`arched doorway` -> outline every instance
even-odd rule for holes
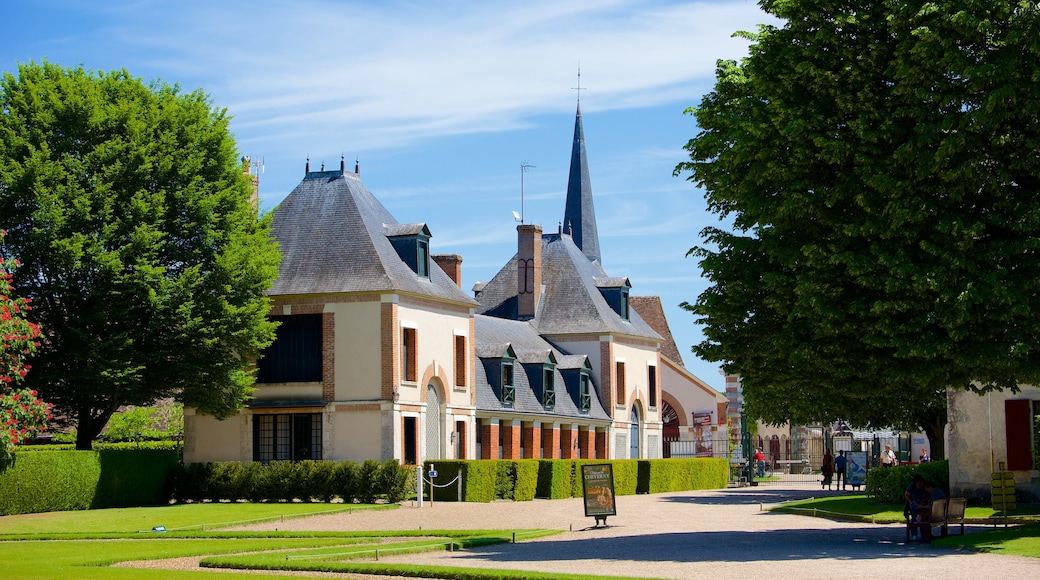
[[[662,401],[661,414],[662,419],[663,453],[663,458],[669,458],[671,455],[671,442],[680,440],[680,427],[679,416],[673,407],[667,401]]]
[[[427,388],[426,405],[425,440],[426,444],[425,457],[426,460],[441,459],[442,410],[442,403],[440,399],[438,387],[434,384],[430,383]]]
[[[633,404],[631,416],[630,437],[630,451],[629,458],[634,459],[640,458],[640,425],[641,421],[638,406],[634,405]]]

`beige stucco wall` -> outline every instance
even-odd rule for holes
[[[184,463],[224,461],[251,461],[252,457],[250,423],[247,416],[241,413],[224,420],[217,420],[214,416],[198,414],[193,408],[185,407],[184,412],[185,443],[184,454]]]
[[[726,403],[725,394],[716,391],[692,374],[668,361],[662,357],[661,371],[662,389],[677,401],[681,405],[686,416],[680,419],[681,425],[690,425],[693,413],[710,413],[712,418],[712,425],[716,426],[719,422],[718,411],[718,402]]]
[[[661,457],[662,448],[660,404],[663,397],[663,366],[659,361],[657,346],[629,344],[605,334],[597,340],[568,340],[564,337],[551,337],[561,348],[570,353],[588,356],[592,367],[592,376],[599,390],[604,389],[603,374],[614,372],[614,365],[621,360],[625,363],[626,387],[625,401],[607,410],[614,422],[609,431],[611,459],[629,458],[629,433],[632,407],[638,400],[643,419],[643,425],[640,431],[640,457]],[[658,397],[658,406],[649,407],[648,384],[648,367],[652,365],[656,366],[659,385],[662,395]],[[602,369],[601,344],[605,341],[611,341],[612,357],[610,369]]]
[[[1003,392],[992,392],[981,396],[977,394],[960,390],[949,390],[948,397],[947,455],[950,461],[950,484],[953,495],[958,496],[989,498],[990,494],[991,473],[998,469],[999,463],[1007,461],[1006,431],[1004,401],[1011,399],[1040,399],[1040,388],[1023,386],[1019,393]],[[1040,485],[1038,481],[1038,473],[1035,469],[1031,471],[1014,471],[1017,490],[1040,498]]]
[[[422,382],[422,376],[441,377],[447,396],[442,402],[448,405],[471,407],[471,390],[473,382],[473,376],[466,376],[466,387],[455,387],[454,350],[454,336],[459,335],[466,337],[467,351],[467,368],[472,372],[473,345],[470,333],[470,316],[441,311],[426,307],[412,305],[402,301],[399,305],[399,327],[397,331],[399,337],[403,328],[415,328],[417,332],[418,382],[408,382],[402,381],[400,387],[401,401],[416,401],[424,400],[428,381]]]
[[[326,304],[325,311],[334,313],[335,327],[335,400],[340,401],[372,400],[380,398],[382,374],[381,362],[381,303],[373,300],[368,302],[347,302]]]
[[[333,405],[334,412],[324,416],[326,433],[331,435],[331,447],[324,455],[324,459],[337,460],[349,460],[359,462],[369,459],[385,460],[382,442],[382,414],[380,404],[362,406],[350,405]]]

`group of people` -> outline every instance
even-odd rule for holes
[[[904,517],[909,518],[914,522],[921,523],[927,521],[930,517],[931,506],[936,500],[945,499],[946,495],[941,489],[933,483],[924,479],[920,474],[915,474],[911,483],[905,491],[905,498]],[[911,530],[911,540],[922,540],[922,526],[914,526]]]
[[[826,487],[830,489],[834,476],[837,475],[837,485],[840,489],[844,489],[847,482],[846,459],[844,450],[839,450],[839,454],[836,458],[832,455],[832,451],[828,447],[823,457],[821,471],[823,476],[822,487]]]

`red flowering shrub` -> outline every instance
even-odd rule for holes
[[[51,415],[51,405],[39,399],[36,391],[18,387],[31,367],[24,362],[40,344],[36,340],[40,334],[40,327],[24,318],[25,313],[31,310],[29,300],[11,297],[11,271],[17,266],[18,262],[0,254],[0,460],[9,457],[15,445],[25,440],[30,440],[46,429]],[[7,232],[0,231],[0,243]]]

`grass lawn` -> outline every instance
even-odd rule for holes
[[[457,548],[511,541],[514,531],[482,531],[308,532],[237,532],[209,531],[216,525],[269,518],[298,517],[311,513],[356,509],[360,507],[323,504],[227,504],[213,503],[140,508],[99,510],[6,516],[0,519],[0,577],[16,579],[46,579],[70,577],[89,579],[220,578],[242,575],[232,572],[163,570],[109,567],[116,562],[205,555],[212,566],[239,567],[276,570],[291,568],[416,575],[419,567],[375,562],[375,550],[403,549],[413,551],[445,548],[450,543]],[[424,577],[515,580],[521,578],[580,578],[518,571],[453,568],[420,569]],[[515,530],[517,541],[559,532],[555,530]],[[159,525],[183,530],[166,533],[138,532]],[[385,537],[397,537],[392,546],[382,543]],[[294,550],[288,559],[284,550]],[[275,574],[272,578],[293,578]]]
[[[155,526],[163,526],[168,530],[191,528],[200,529],[204,526],[208,529],[257,521],[345,511],[356,509],[393,509],[398,505],[361,506],[349,504],[304,503],[194,503],[154,507],[122,508],[28,514],[0,517],[0,535],[9,534],[90,533],[149,531]]]
[[[1008,513],[1009,515],[1026,516],[1033,522],[1009,528],[1001,528],[934,539],[933,544],[938,546],[966,548],[1003,554],[1040,558],[1040,509],[1033,507],[1021,507]],[[792,502],[770,508],[771,511],[779,511],[813,516],[813,509],[816,516],[880,523],[903,523],[902,506],[875,502],[864,495],[851,495]],[[1003,513],[988,507],[968,507],[965,514],[966,519],[979,521],[997,517]]]
[[[902,523],[904,520],[902,504],[877,503],[863,494],[848,495],[791,502],[772,507],[771,511],[783,511],[812,516],[812,510],[816,510],[816,515],[838,519],[847,519],[859,521],[872,521],[876,523]],[[970,506],[966,508],[965,517],[970,520],[983,520],[996,517],[1004,513],[985,506],[976,507]],[[1021,507],[1008,513],[1012,516],[1036,516],[1040,520],[1040,509],[1033,507]]]

